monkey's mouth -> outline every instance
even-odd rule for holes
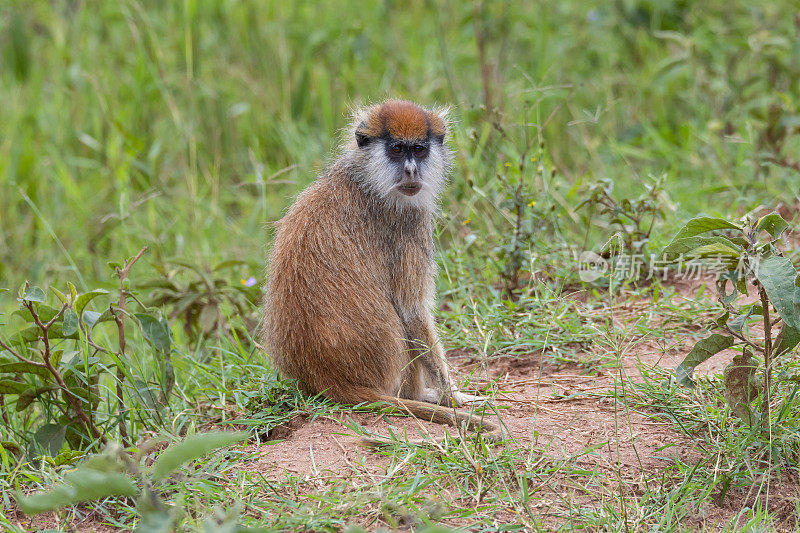
[[[422,188],[422,184],[419,182],[405,182],[400,184],[396,187],[401,193],[407,196],[413,196],[417,194]]]

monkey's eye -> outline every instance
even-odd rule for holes
[[[415,156],[420,157],[424,156],[427,152],[427,148],[423,145],[419,144],[415,144],[412,148],[413,152]]]
[[[394,143],[390,148],[393,154],[394,154],[398,155],[402,153],[402,146],[398,143]]]

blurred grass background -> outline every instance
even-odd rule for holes
[[[800,1],[638,0],[537,2],[426,0],[368,2],[0,0],[0,294],[0,340],[28,322],[12,292],[26,281],[45,288],[110,289],[87,306],[96,319],[115,307],[121,284],[107,262],[122,261],[149,246],[124,286],[130,313],[146,313],[127,322],[127,352],[121,348],[115,322],[96,325],[91,346],[87,330],[57,344],[66,354],[59,367],[84,380],[77,390],[109,439],[119,439],[125,426],[132,443],[157,433],[176,435],[244,422],[257,442],[289,419],[339,412],[339,406],[304,396],[270,370],[266,356],[251,340],[271,224],[337,153],[350,107],[391,97],[452,106],[455,163],[438,226],[441,329],[445,345],[484,359],[541,353],[548,361],[573,363],[584,369],[611,368],[644,338],[674,342],[673,335],[694,336],[707,311],[702,286],[688,308],[671,304],[658,281],[637,286],[652,300],[636,324],[619,326],[611,319],[616,293],[601,283],[586,283],[587,302],[568,296],[577,285],[577,251],[600,248],[616,233],[624,234],[618,252],[655,253],[683,221],[701,213],[734,219],[754,209],[779,210],[797,226],[800,164]],[[481,506],[472,505],[484,477],[529,480],[532,467],[549,483],[554,474],[549,461],[530,465],[533,449],[506,447],[499,459],[483,448],[487,468],[462,469],[476,459],[460,446],[445,463],[419,456],[410,471],[387,477],[388,492],[366,483],[327,486],[316,496],[291,477],[279,486],[294,499],[321,502],[288,510],[284,496],[257,496],[265,486],[261,473],[239,468],[250,452],[212,463],[190,488],[185,521],[197,525],[218,503],[224,510],[245,499],[273,529],[335,529],[395,504],[417,510],[429,485],[469,504],[453,512],[497,528],[496,509],[529,500],[504,484],[493,485]],[[745,460],[756,434],[744,427],[728,435],[731,417],[716,381],[717,399],[676,408],[694,440],[710,426],[707,464],[680,462],[650,479],[653,494],[614,485],[600,492],[601,507],[575,505],[576,527],[614,530],[683,522],[717,486],[747,488],[740,513],[751,513],[750,486],[764,478]],[[0,458],[0,526],[23,531],[6,519],[12,487],[47,487],[99,442],[72,438],[81,431],[55,392],[6,394],[0,449],[16,450],[19,461]],[[128,500],[92,506],[109,523],[130,527],[141,515]],[[796,458],[796,416],[769,437],[791,449],[785,457]],[[555,470],[595,491],[595,473],[586,481],[586,470],[559,463]],[[649,403],[676,406],[676,397],[662,393],[669,376],[658,374]],[[641,520],[629,528],[629,511],[613,502],[629,491]],[[37,386],[42,380],[26,373],[11,384]],[[155,323],[160,324],[164,350],[151,342]],[[54,445],[44,429],[62,430]],[[756,507],[753,523],[770,523]],[[38,463],[45,451],[57,459]],[[35,334],[29,348],[42,350]],[[227,483],[229,465],[237,481]]]
[[[543,143],[533,152],[547,165],[547,176],[531,183],[552,200],[542,217],[564,217],[561,236],[582,244],[586,220],[572,211],[588,182],[609,177],[621,196],[638,194],[651,177],[666,175],[666,191],[677,209],[669,216],[680,221],[699,212],[738,215],[756,206],[792,200],[798,190],[798,170],[774,162],[798,153],[800,53],[796,2],[618,0],[604,3],[573,1],[547,3],[434,1],[332,2],[198,2],[4,1],[0,9],[0,286],[15,288],[26,279],[52,285],[72,280],[85,288],[96,279],[108,279],[106,261],[133,255],[144,245],[151,247],[145,262],[177,257],[211,263],[228,258],[262,262],[269,236],[264,224],[277,219],[299,189],[311,181],[334,153],[350,106],[392,97],[453,106],[456,165],[444,207],[447,238],[462,239],[461,221],[471,220],[470,230],[501,242],[511,230],[498,200],[503,193],[496,179],[532,127]],[[669,218],[658,236],[675,224]],[[494,122],[509,134],[500,136]]]

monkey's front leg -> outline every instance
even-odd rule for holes
[[[461,406],[468,403],[486,402],[485,398],[468,394],[458,391],[450,376],[448,366],[442,345],[436,332],[432,315],[426,310],[417,315],[407,323],[408,343],[412,358],[418,361],[428,378],[428,387],[423,386],[421,392],[423,401],[449,406]]]

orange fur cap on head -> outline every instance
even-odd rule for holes
[[[433,136],[440,137],[444,136],[446,132],[446,125],[441,114],[434,111],[429,111],[412,102],[403,100],[389,100],[384,103],[368,107],[357,115],[356,124],[356,132],[371,138],[376,138],[388,135],[396,139],[412,140],[423,139]]]

